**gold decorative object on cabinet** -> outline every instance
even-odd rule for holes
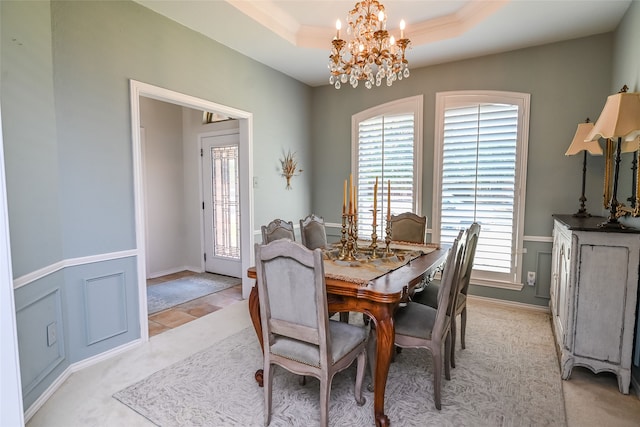
[[[601,114],[585,141],[593,141],[601,138],[609,140],[617,140],[614,155],[609,149],[609,143],[607,143],[607,170],[605,174],[605,198],[609,185],[613,185],[609,204],[610,214],[608,220],[600,226],[610,228],[625,228],[618,221],[619,217],[629,214],[640,217],[640,212],[638,194],[633,195],[635,206],[630,208],[617,200],[618,180],[621,154],[623,150],[623,143],[635,141],[640,135],[640,93],[636,92],[632,93],[627,92],[628,88],[625,84],[619,93],[609,96]],[[613,177],[609,172],[613,166]],[[636,193],[638,193],[636,184]]]

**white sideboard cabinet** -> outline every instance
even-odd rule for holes
[[[553,318],[552,322],[563,380],[569,379],[573,366],[583,366],[595,372],[609,371],[617,374],[619,391],[628,395],[630,386],[638,281],[638,273],[640,262],[640,232],[631,230],[608,230],[597,226],[607,219],[600,217],[577,218],[570,215],[554,215],[551,294],[550,307]]]

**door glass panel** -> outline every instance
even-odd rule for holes
[[[238,152],[238,146],[226,146],[211,147],[210,155],[212,167],[212,184],[213,218],[214,227],[213,240],[214,256],[221,257],[240,259],[240,222]]]

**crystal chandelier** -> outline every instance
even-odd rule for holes
[[[373,85],[380,86],[384,78],[388,87],[397,79],[408,78],[410,74],[408,66],[408,62],[405,58],[405,51],[411,41],[404,37],[405,21],[400,21],[400,39],[396,41],[386,30],[386,18],[384,6],[378,0],[364,0],[357,3],[349,13],[347,19],[347,25],[348,41],[341,39],[340,35],[341,23],[339,19],[336,23],[336,36],[333,40],[329,64],[330,74],[330,83],[337,89],[348,82],[355,88],[362,79],[369,90]]]

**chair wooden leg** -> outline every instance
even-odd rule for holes
[[[271,416],[272,396],[272,365],[269,363],[265,363],[263,369],[263,378],[264,398],[265,396],[264,405],[264,418],[265,426],[269,426]]]
[[[320,427],[328,427],[328,405],[330,392],[331,388],[332,378],[330,377],[328,378],[324,378],[324,381],[321,381],[320,390]]]
[[[444,363],[445,378],[450,381],[451,377],[451,370],[452,364],[450,360],[450,356],[452,347],[452,339],[451,334],[447,334],[445,340]]]
[[[358,357],[357,362],[357,373],[355,385],[354,389],[355,399],[358,405],[359,406],[363,406],[366,401],[362,394],[362,387],[367,361],[366,352],[362,352]]]
[[[344,323],[349,323],[349,312],[341,312],[339,316],[340,317],[340,321]]]
[[[434,381],[433,379],[434,387],[434,401],[436,409],[441,410],[441,390],[442,364],[442,356],[441,351],[435,351],[433,355],[434,367]]]
[[[376,363],[377,335],[374,328],[370,329],[369,337],[367,343],[367,361],[369,368],[370,373],[371,381],[367,388],[370,392],[374,391]]]
[[[452,368],[455,368],[455,354],[456,332],[457,327],[456,322],[456,316],[454,315],[451,320],[451,327],[450,334],[451,338],[450,353],[450,364]]]
[[[461,330],[460,334],[461,338],[461,348],[464,349],[466,348],[465,341],[466,326],[467,320],[467,309],[465,305],[461,313]]]

